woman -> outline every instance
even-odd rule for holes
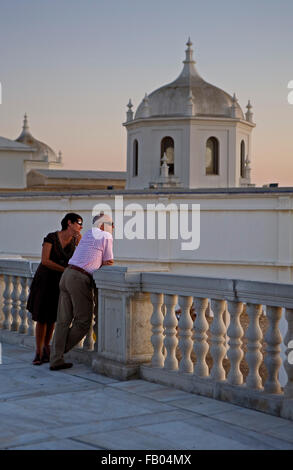
[[[32,313],[32,318],[36,322],[36,354],[32,364],[36,365],[40,365],[45,362],[49,362],[50,354],[50,348],[49,344],[54,330],[54,325],[56,320],[59,295],[59,282],[62,274],[68,264],[69,259],[72,257],[73,253],[81,238],[80,232],[82,228],[83,220],[77,213],[68,213],[61,222],[62,230],[50,233],[44,238],[43,244],[41,262],[37,269],[31,285],[30,292],[27,303],[27,310]]]

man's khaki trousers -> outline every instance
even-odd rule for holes
[[[60,291],[57,318],[52,346],[50,361],[50,366],[56,366],[64,363],[64,359],[63,354],[67,352],[80,342],[82,338],[86,335],[91,325],[94,308],[94,293],[93,284],[90,278],[84,273],[68,268],[66,268],[62,276],[59,285]]]

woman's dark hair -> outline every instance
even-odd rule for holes
[[[80,220],[83,221],[82,217],[79,215],[75,213],[69,213],[65,215],[61,222],[61,224],[62,230],[66,230],[68,227],[68,221],[71,221],[72,223],[76,222]]]

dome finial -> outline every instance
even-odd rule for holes
[[[28,121],[28,117],[26,112],[24,115],[23,126],[23,130],[28,130],[29,128]]]
[[[129,101],[127,105],[128,110],[127,111],[127,122],[133,120],[133,113],[132,109],[133,105],[131,101],[131,99],[129,99]]]
[[[185,50],[186,56],[185,61],[183,61],[184,65],[186,63],[191,63],[195,64],[196,63],[193,59],[193,51],[192,47],[191,47],[193,43],[192,44],[191,40],[189,36],[187,43],[186,42],[187,47],[186,52]]]
[[[249,99],[248,102],[248,103],[246,107],[247,109],[247,111],[245,115],[246,116],[246,120],[249,122],[253,122],[253,114],[251,110],[252,108],[252,106]]]

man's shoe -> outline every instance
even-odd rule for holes
[[[50,370],[55,371],[63,369],[67,369],[72,367],[74,365],[71,363],[64,363],[62,364],[57,365],[53,366],[50,366]]]

